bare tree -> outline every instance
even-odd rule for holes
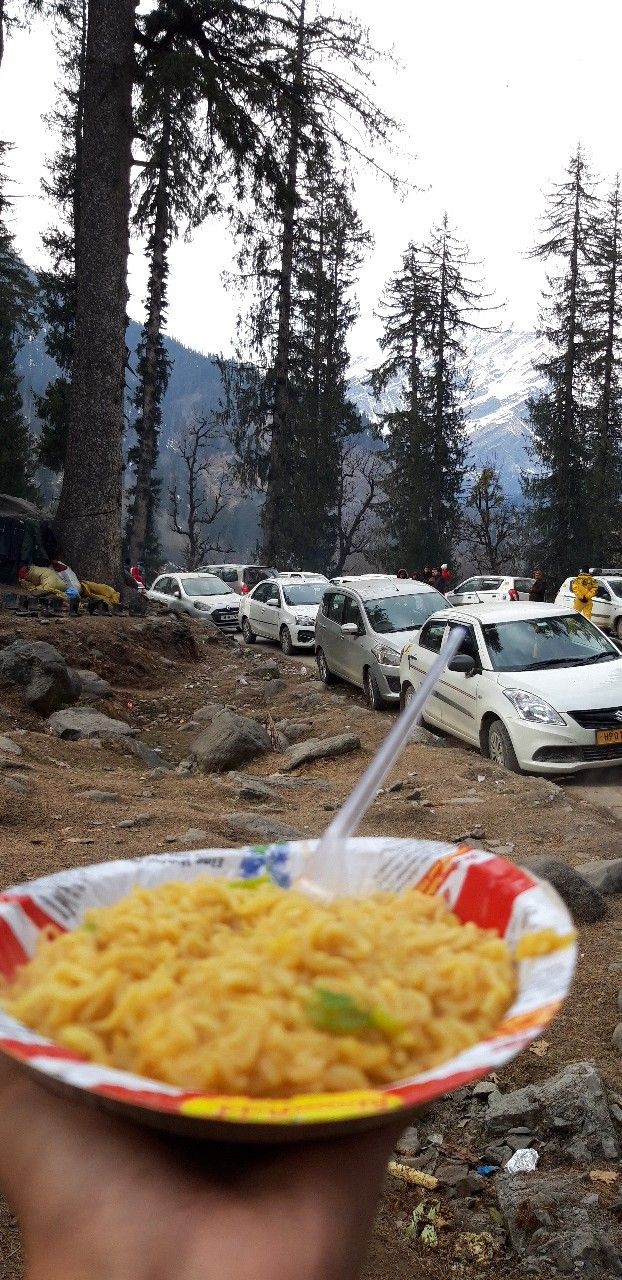
[[[184,558],[187,570],[196,570],[210,552],[229,552],[231,548],[222,544],[219,534],[214,535],[213,529],[232,496],[227,468],[222,459],[216,458],[213,446],[218,437],[218,428],[208,417],[197,417],[188,426],[176,449],[182,464],[181,493],[174,480],[169,489],[171,527],[185,542]]]
[[[343,442],[337,497],[337,515],[338,543],[335,562],[335,572],[340,573],[349,557],[356,554],[364,554],[369,545],[370,534],[383,493],[382,486],[385,473],[385,463],[381,454],[364,449],[353,436]]]
[[[523,558],[520,550],[521,538],[521,517],[518,508],[506,499],[498,469],[488,462],[475,478],[466,504],[462,532],[464,543],[477,569],[496,573],[518,557]]]

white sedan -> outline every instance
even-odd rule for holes
[[[450,629],[461,624],[466,632],[462,645],[425,705],[425,722],[479,748],[482,754],[511,770],[545,774],[568,774],[588,768],[612,766],[622,761],[622,655],[609,639],[582,615],[554,605],[518,603],[482,605],[439,611],[426,621],[417,637],[403,648],[400,668],[401,704],[408,702],[445,643]]]
[[[313,649],[315,644],[315,621],[327,582],[323,579],[302,580],[285,578],[271,579],[261,583],[247,595],[242,597],[239,608],[239,619],[245,643],[252,644],[259,637],[277,642],[285,654],[291,654],[294,648]]]
[[[181,573],[159,575],[146,593],[147,598],[164,605],[172,612],[190,614],[198,620],[209,620],[223,631],[232,633],[238,630],[238,596],[226,583],[212,573]]]

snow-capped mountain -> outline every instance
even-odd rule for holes
[[[507,495],[516,498],[520,493],[520,472],[534,468],[527,452],[530,435],[526,420],[526,399],[543,388],[544,380],[535,372],[534,365],[541,353],[540,343],[533,333],[512,328],[499,332],[479,333],[469,346],[467,364],[470,375],[470,387],[464,401],[469,449],[468,465],[476,469],[491,460],[499,467]],[[375,420],[379,412],[399,408],[401,400],[401,385],[398,379],[389,387],[379,403],[375,401],[365,380],[370,361],[356,360],[350,370],[350,396],[360,412]]]

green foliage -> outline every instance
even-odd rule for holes
[[[504,569],[517,568],[524,558],[524,545],[521,512],[506,499],[499,471],[495,465],[487,463],[473,479],[467,500],[462,528],[462,538],[476,569],[497,573]]]
[[[36,498],[37,490],[34,481],[34,461],[32,443],[23,410],[16,356],[28,335],[35,332],[36,289],[26,268],[16,253],[8,221],[10,204],[6,191],[6,181],[3,167],[7,149],[7,144],[0,142],[0,491],[30,499]]]

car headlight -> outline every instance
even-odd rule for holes
[[[295,615],[295,621],[297,625],[301,626],[305,626],[312,627],[314,624],[314,619],[307,616]]]
[[[371,651],[381,665],[395,666],[399,666],[400,656],[399,652],[391,646],[385,643],[373,647]]]
[[[211,611],[212,607],[211,605],[204,601],[198,600],[200,601],[195,601],[194,605],[195,609],[202,611],[209,612]]]
[[[504,696],[509,700],[522,719],[539,724],[565,724],[563,717],[548,703],[542,698],[530,692],[517,689],[503,690]]]

